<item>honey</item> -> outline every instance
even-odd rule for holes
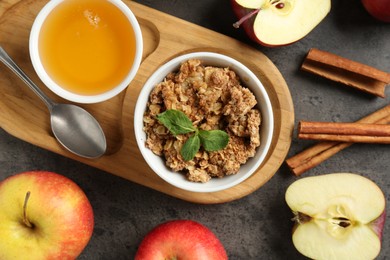
[[[96,95],[108,91],[121,83],[126,77],[133,64],[135,56],[135,38],[131,23],[118,7],[106,0],[66,0],[54,8],[43,24],[39,37],[39,53],[43,66],[52,80],[65,89],[76,94],[89,95]]]

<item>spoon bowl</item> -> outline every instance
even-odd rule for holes
[[[106,139],[103,131],[97,120],[88,112],[82,108],[75,105],[55,103],[42,92],[38,87],[20,68],[10,57],[0,45],[0,60],[21,79],[41,98],[48,108],[51,115],[51,125],[52,131],[57,140],[69,151],[79,156],[87,158],[97,158],[101,156],[105,153],[107,146]]]
[[[67,104],[56,104],[52,107],[51,116],[51,125],[53,134],[62,145],[70,151],[80,156],[91,158],[97,158],[104,154],[106,150],[106,140],[104,134],[98,123],[87,111],[78,106]]]

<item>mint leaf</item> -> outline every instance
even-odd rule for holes
[[[175,136],[180,134],[184,134],[196,131],[196,129],[193,125],[191,121],[183,112],[177,110],[169,109],[171,110],[166,110],[166,111],[157,115],[157,119]]]
[[[202,145],[206,151],[215,151],[220,150],[226,147],[229,141],[229,137],[227,133],[221,130],[213,130],[209,131],[203,130],[199,130],[199,134],[200,140]]]
[[[187,114],[177,110],[171,109],[157,115],[157,119],[175,136],[181,134],[185,134],[195,132],[183,145],[181,149],[180,153],[184,160],[187,161],[192,160],[197,152],[199,151],[201,144],[206,151],[215,151],[220,150],[226,147],[229,141],[229,135],[225,132],[221,130],[213,130],[209,131],[205,130],[200,130],[193,126],[192,121],[185,115]]]
[[[198,151],[200,147],[200,139],[197,133],[188,138],[188,139],[184,144],[181,149],[180,153],[184,160],[187,161],[192,160]]]

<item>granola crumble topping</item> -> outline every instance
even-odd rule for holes
[[[259,110],[255,108],[257,102],[252,92],[248,89],[242,86],[239,78],[236,73],[228,68],[221,68],[202,65],[200,60],[192,59],[183,63],[178,72],[169,73],[163,81],[157,85],[151,92],[144,117],[144,130],[147,135],[146,146],[156,154],[165,158],[166,165],[175,171],[180,171],[184,173],[189,181],[198,182],[206,182],[215,177],[221,178],[227,175],[235,174],[239,171],[240,165],[245,163],[249,158],[254,156],[257,148],[260,144],[260,134],[261,116]],[[186,161],[181,157],[180,152],[182,146],[191,134],[173,136],[158,120],[155,116],[169,109],[175,109],[184,112],[191,120],[194,126],[206,130],[220,129],[227,132],[230,139],[228,144],[223,150],[208,152],[201,148],[192,160]]]

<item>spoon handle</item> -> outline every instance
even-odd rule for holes
[[[51,101],[37,85],[27,76],[24,72],[11,58],[4,49],[0,46],[0,60],[11,70],[24,82],[38,95],[47,106],[48,107],[50,111],[54,105],[53,101]]]

